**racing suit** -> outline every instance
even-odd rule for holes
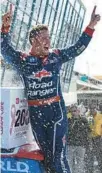
[[[45,157],[46,164],[51,173],[70,173],[70,171],[66,157],[66,134],[68,125],[67,123],[67,119],[65,105],[62,95],[60,84],[60,71],[62,64],[74,58],[83,52],[88,45],[92,37],[93,30],[87,27],[75,45],[68,48],[52,50],[49,54],[47,58],[43,60],[34,56],[30,54],[27,55],[19,51],[15,51],[10,42],[9,33],[2,33],[1,52],[6,61],[14,66],[22,76],[24,81],[27,95],[30,115],[31,124],[33,133],[43,152]]]

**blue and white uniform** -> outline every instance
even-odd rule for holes
[[[49,53],[48,57],[43,60],[30,54],[26,55],[19,51],[15,51],[12,47],[10,43],[9,33],[2,33],[1,52],[6,61],[14,66],[19,72],[22,76],[24,81],[27,95],[28,99],[29,108],[31,123],[34,135],[40,145],[45,157],[46,163],[50,171],[54,173],[70,173],[70,172],[65,152],[66,150],[66,134],[68,126],[65,105],[62,95],[60,83],[60,71],[62,64],[74,58],[82,53],[88,45],[92,37],[93,30],[87,27],[75,45],[68,48],[54,50],[50,53]]]

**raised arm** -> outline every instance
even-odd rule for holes
[[[20,59],[21,54],[20,52],[15,50],[11,45],[11,40],[9,31],[10,29],[12,18],[12,5],[10,5],[10,11],[2,16],[2,21],[1,36],[1,53],[4,58],[6,61],[7,62],[15,66],[16,66],[20,65],[21,57]]]
[[[68,48],[59,49],[55,50],[56,51],[54,52],[58,54],[60,58],[59,60],[63,63],[68,61],[74,58],[82,53],[87,47],[92,37],[94,30],[94,28],[97,23],[100,19],[100,16],[97,14],[95,14],[96,10],[96,6],[95,6],[92,13],[90,22],[88,26],[82,34],[80,38],[79,39],[76,44]]]

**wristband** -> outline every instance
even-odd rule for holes
[[[8,33],[10,28],[10,24],[9,26],[6,26],[2,25],[1,32],[6,33]]]
[[[90,36],[92,37],[95,30],[96,29],[91,29],[90,27],[86,27],[86,28],[84,32]]]

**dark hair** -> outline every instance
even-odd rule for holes
[[[91,103],[90,105],[89,103],[89,109],[93,108],[94,110],[96,108],[96,104],[95,103]]]
[[[29,34],[29,40],[32,45],[31,39],[35,37],[35,36],[39,34],[39,31],[44,30],[48,30],[48,26],[43,24],[39,24],[39,25],[34,26],[31,30]]]
[[[72,112],[72,110],[74,107],[77,111],[77,106],[76,105],[72,105],[70,109]]]

